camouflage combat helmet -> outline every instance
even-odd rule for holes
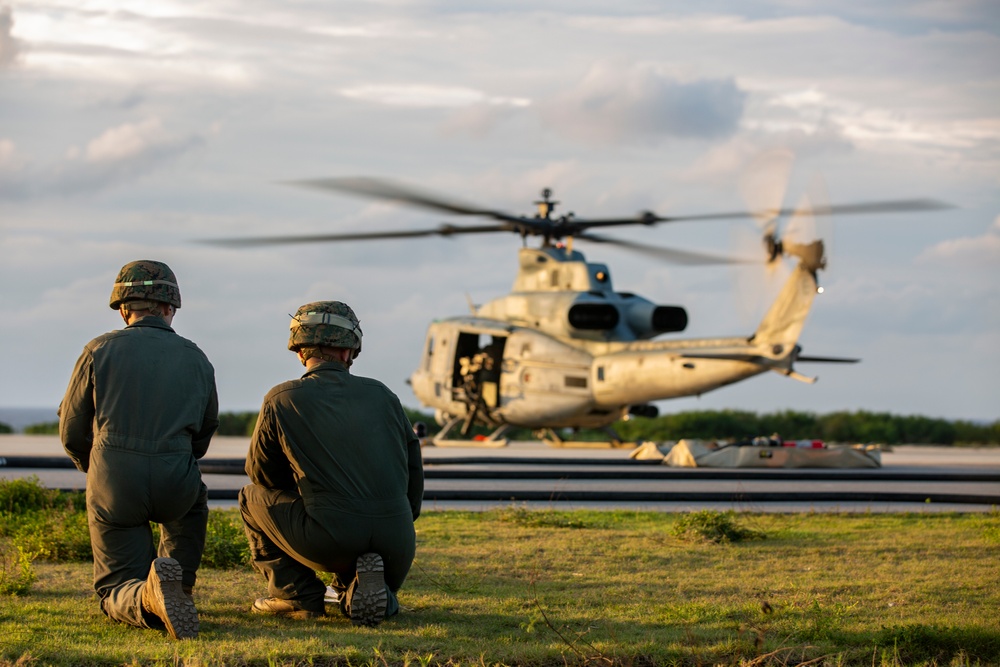
[[[152,260],[137,260],[129,263],[122,267],[113,287],[110,299],[110,307],[117,310],[123,302],[133,300],[143,300],[167,303],[177,308],[181,308],[181,297],[174,272],[164,263]]]
[[[302,305],[291,319],[288,349],[294,351],[304,346],[326,346],[353,349],[352,358],[356,358],[361,351],[362,341],[362,332],[358,319],[353,311],[347,304],[337,301],[321,301]]]

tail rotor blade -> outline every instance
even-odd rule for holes
[[[739,189],[744,201],[758,225],[765,233],[774,233],[776,229],[786,194],[794,158],[793,152],[785,149],[774,149],[758,155],[747,167],[740,178]]]

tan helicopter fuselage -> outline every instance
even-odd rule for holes
[[[552,246],[520,250],[520,268],[512,293],[478,307],[473,315],[436,321],[429,327],[420,366],[409,378],[414,393],[423,404],[435,409],[440,423],[474,414],[476,421],[493,427],[506,424],[528,428],[598,428],[610,425],[632,411],[649,411],[651,401],[696,395],[772,370],[792,375],[797,339],[817,288],[814,276],[804,268],[797,268],[755,334],[749,337],[673,340],[651,340],[658,335],[683,331],[688,320],[682,307],[656,305],[637,295],[614,292],[606,265],[586,262],[580,253]]]

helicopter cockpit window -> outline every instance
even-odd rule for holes
[[[433,356],[434,352],[435,342],[435,337],[433,334],[428,337],[426,351],[426,355],[425,370],[430,370]]]

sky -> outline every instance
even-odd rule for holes
[[[798,371],[820,378],[813,386],[771,373],[697,397],[660,402],[661,412],[729,408],[760,412],[861,410],[992,421],[1000,418],[1000,10],[994,0],[673,2],[590,0],[521,2],[170,0],[0,0],[0,407],[56,407],[77,357],[89,339],[122,324],[107,302],[118,268],[135,259],[165,260],[176,272],[184,301],[173,327],[201,347],[215,366],[222,410],[255,410],[270,387],[303,371],[286,347],[289,313],[309,301],[335,299],[352,304],[365,332],[364,349],[352,372],[381,379],[410,407],[420,407],[405,381],[417,364],[427,324],[507,293],[514,279],[520,238],[506,235],[225,249],[200,242],[210,238],[400,230],[482,222],[376,201],[291,187],[287,180],[361,175],[385,178],[488,208],[530,214],[542,188],[551,187],[562,211],[588,217],[631,215],[644,210],[673,216],[747,209],[755,204],[745,185],[761,174],[762,155],[793,154],[784,201],[795,206],[805,193],[831,204],[930,197],[954,206],[942,211],[837,217],[818,226],[829,247],[829,267],[800,341],[806,355],[860,357],[860,365],[799,365]],[[688,309],[687,338],[751,334],[774,286],[757,269],[677,266],[610,246],[574,246],[610,268],[615,288]],[[630,241],[715,253],[741,253],[758,230],[751,221],[670,224],[608,231]]]

